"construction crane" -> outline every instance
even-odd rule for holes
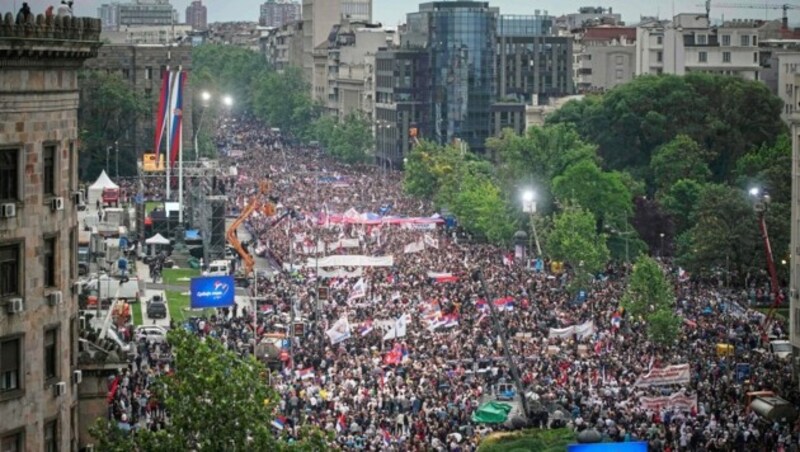
[[[271,216],[275,214],[275,207],[271,200],[265,200],[261,199],[267,196],[271,185],[266,181],[261,181],[258,190],[252,197],[245,208],[229,228],[226,234],[227,240],[240,256],[244,265],[244,277],[249,276],[255,265],[255,261],[252,255],[245,250],[237,236],[237,230],[245,220],[257,210],[261,210],[264,215]]]
[[[778,278],[766,222],[766,213],[770,200],[769,195],[756,188],[750,189],[750,195],[756,198],[754,209],[758,217],[760,231],[764,245],[767,268],[770,279],[771,291],[774,301],[762,324],[762,331],[765,338],[768,336],[773,318],[776,310],[783,302],[784,298],[783,293],[780,289]]]
[[[800,5],[794,4],[768,4],[746,3],[712,3],[708,0],[704,4],[696,6],[704,6],[706,9],[706,13],[707,17],[710,17],[710,7],[721,8],[745,9],[782,10],[782,24],[784,28],[788,28],[788,11],[791,10],[800,9]]]

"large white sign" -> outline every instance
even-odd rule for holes
[[[636,381],[635,386],[640,387],[659,386],[677,384],[686,384],[690,382],[691,374],[689,364],[682,364],[680,365],[674,365],[663,368],[653,368],[646,374],[642,376]]]
[[[651,410],[670,409],[677,409],[683,411],[690,411],[693,409],[697,410],[697,395],[690,396],[686,395],[685,391],[681,390],[668,396],[654,397],[641,397],[640,402],[642,408]]]

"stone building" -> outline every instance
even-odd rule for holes
[[[132,125],[130,129],[120,131],[119,148],[122,155],[135,155],[141,158],[141,154],[152,149],[154,137],[155,115],[160,91],[162,76],[167,67],[174,68],[180,65],[188,74],[183,100],[183,138],[184,152],[191,151],[192,142],[192,115],[193,93],[191,85],[192,47],[188,45],[155,45],[108,44],[101,47],[97,57],[86,61],[85,68],[119,74],[135,92],[145,99],[149,107],[141,118]]]
[[[33,16],[26,24],[16,25],[12,12],[5,12],[0,30],[0,186],[0,449],[4,452],[77,450],[78,382],[81,377],[77,371],[78,305],[72,286],[77,277],[77,206],[78,108],[78,72],[86,59],[95,56],[100,45],[100,19]]]

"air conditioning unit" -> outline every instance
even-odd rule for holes
[[[61,197],[56,197],[51,200],[51,210],[55,212],[56,211],[62,211],[64,208],[64,199]]]
[[[83,289],[83,282],[79,281],[75,281],[72,286],[73,295],[77,295],[81,293]]]
[[[74,370],[72,376],[72,380],[74,384],[80,384],[82,381],[82,371],[80,370]]]
[[[8,300],[7,305],[7,312],[10,314],[16,314],[22,312],[24,308],[23,299],[19,298],[13,298]]]
[[[55,397],[60,397],[66,394],[66,383],[62,381],[62,382],[55,383],[53,386],[54,388],[54,393]]]
[[[16,204],[12,203],[5,203],[0,205],[0,218],[12,218],[16,216]]]
[[[53,291],[55,292],[50,292],[47,296],[48,302],[50,306],[54,306],[59,305],[63,303],[63,299],[62,294],[60,291]]]
[[[84,191],[77,191],[72,194],[74,195],[73,196],[74,202],[76,206],[85,206],[85,196],[83,192]]]

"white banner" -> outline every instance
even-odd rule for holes
[[[382,340],[390,340],[406,336],[407,326],[410,321],[408,314],[404,314],[395,320],[386,320],[375,322],[375,324],[385,332]]]
[[[689,384],[691,376],[689,364],[682,364],[680,365],[674,365],[663,368],[653,368],[649,372],[638,379],[635,384],[636,387],[643,387],[669,385],[676,384]]]
[[[348,302],[352,301],[356,299],[361,298],[365,296],[367,287],[365,282],[363,278],[360,278],[354,285],[350,293],[348,298]]]
[[[347,255],[333,255],[319,259],[318,267],[390,267],[394,265],[393,255],[383,256]],[[312,258],[307,260],[306,266],[314,268],[317,264],[317,260]]]
[[[668,396],[654,397],[644,397],[640,398],[641,408],[652,410],[669,409],[677,409],[683,411],[690,411],[697,409],[697,395],[690,396],[686,395],[685,391],[681,390]]]
[[[341,239],[335,242],[328,243],[327,247],[329,252],[341,248],[357,248],[361,245],[358,239]]]
[[[338,269],[330,271],[326,271],[325,269],[319,269],[318,276],[322,278],[354,278],[363,276],[363,268],[358,268],[353,271],[349,272],[344,269]]]
[[[581,340],[594,334],[595,330],[594,324],[592,320],[588,321],[574,327],[574,332],[578,340]]]
[[[594,334],[595,328],[592,319],[581,324],[558,329],[554,328],[550,328],[548,338],[560,338],[562,339],[571,337],[572,335],[576,335],[578,340],[581,340]]]
[[[424,242],[425,246],[432,248],[439,249],[438,239],[436,239],[429,234],[425,234],[424,237]]]
[[[404,250],[404,254],[409,254],[419,252],[424,250],[425,249],[425,245],[423,241],[416,241],[405,245]]]
[[[436,223],[403,223],[403,229],[420,230],[427,230],[431,231],[436,229]]]
[[[328,335],[330,339],[332,344],[337,344],[351,337],[350,327],[349,320],[345,317],[343,317],[338,320],[334,324],[331,329],[327,330],[326,334]]]
[[[574,326],[569,326],[569,327],[558,329],[554,328],[550,328],[548,338],[566,338],[571,337],[574,333]]]

